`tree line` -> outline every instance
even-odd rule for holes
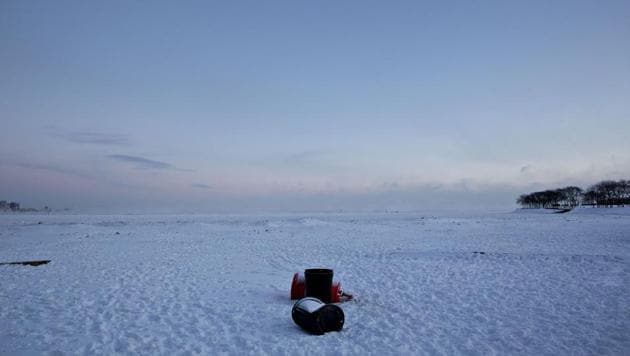
[[[0,212],[39,212],[37,211],[49,212],[51,211],[49,207],[45,206],[42,210],[38,210],[33,208],[27,208],[21,207],[20,203],[14,201],[0,200]]]
[[[630,180],[621,180],[617,181],[605,180],[591,186],[585,191],[578,187],[574,186],[569,186],[562,188],[541,191],[520,195],[516,202],[524,208],[571,208],[579,205],[602,206],[621,206],[630,205]]]
[[[20,204],[17,202],[8,201],[4,200],[0,200],[0,211],[20,211]]]

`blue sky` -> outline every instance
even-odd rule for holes
[[[630,1],[581,1],[341,2],[337,1],[237,2],[167,2],[1,1],[0,14],[0,197],[32,206],[47,205],[80,209],[187,209],[203,211],[358,210],[462,206],[510,207],[519,193],[566,184],[587,185],[603,179],[630,178]]]

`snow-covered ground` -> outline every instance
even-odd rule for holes
[[[0,354],[166,354],[425,354],[630,355],[630,212],[620,209],[578,209],[566,214],[507,213],[453,217],[411,214],[220,216],[190,215],[0,215],[0,262],[51,258],[52,263],[42,266],[0,266]],[[288,297],[292,273],[311,267],[331,267],[346,291],[354,293],[357,300],[340,305],[347,316],[344,331],[315,337],[304,333],[290,320],[291,302]]]

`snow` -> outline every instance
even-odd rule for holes
[[[33,354],[421,354],[476,354],[613,355],[630,354],[630,208],[598,209],[581,208],[565,214],[535,214],[501,213],[461,216],[437,216],[417,214],[339,214],[222,216],[190,215],[0,215],[0,262],[52,259],[48,266],[0,266],[0,355]],[[292,301],[288,298],[292,274],[310,267],[333,267],[336,280],[357,299],[341,304],[346,318],[343,332],[314,336],[303,333],[291,320]]]

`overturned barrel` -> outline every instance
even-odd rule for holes
[[[314,269],[305,269],[305,296],[317,298],[325,303],[331,303],[331,291],[333,276],[333,269],[314,268]]]
[[[311,334],[320,335],[330,331],[338,331],[342,330],[345,319],[343,311],[340,307],[332,304],[325,304],[321,301],[315,298],[307,297],[297,301],[292,308],[292,318],[295,323],[303,329]]]

